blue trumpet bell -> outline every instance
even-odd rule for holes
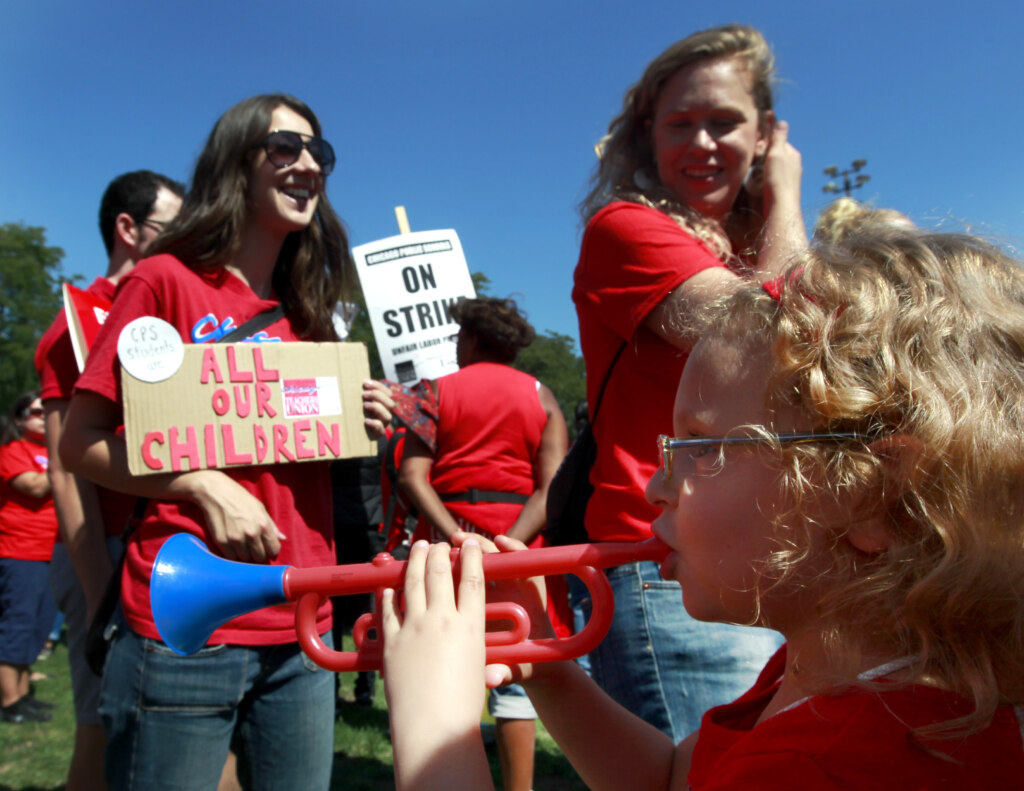
[[[270,566],[230,561],[213,555],[204,544],[192,535],[181,533],[173,536],[164,543],[156,557],[151,582],[150,597],[154,621],[163,641],[178,654],[192,654],[201,649],[215,630],[232,618],[254,610],[286,602],[282,581],[289,566]]]

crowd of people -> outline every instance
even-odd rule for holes
[[[396,485],[417,516],[402,595],[383,590],[380,616],[396,784],[403,789],[492,787],[478,724],[488,690],[505,788],[525,791],[533,785],[534,722],[539,717],[589,787],[598,789],[1005,788],[1024,786],[1024,272],[1006,252],[974,237],[923,231],[902,214],[842,200],[823,213],[809,241],[802,219],[800,156],[772,102],[773,54],[758,30],[734,25],[694,33],[652,59],[610,124],[581,213],[583,232],[573,291],[587,376],[587,401],[597,450],[584,522],[590,542],[664,541],[666,560],[632,562],[605,571],[616,601],[611,630],[586,662],[486,665],[484,600],[511,598],[528,608],[535,638],[567,632],[592,616],[588,589],[570,578],[485,582],[482,555],[540,546],[547,494],[569,444],[565,418],[550,388],[510,365],[535,334],[513,300],[480,298],[456,304],[458,372],[408,388],[364,382],[365,430],[382,443],[394,420],[407,432]],[[330,493],[347,487],[360,502],[380,467],[353,465],[342,482],[326,462],[199,470],[135,478],[127,469],[117,345],[120,330],[139,316],[158,316],[192,343],[210,318],[235,340],[337,341],[331,310],[355,284],[347,239],[325,191],[336,158],[312,109],[292,96],[273,93],[241,101],[216,122],[186,187],[146,170],[115,178],[101,203],[100,225],[110,264],[89,290],[113,302],[79,374],[66,321],[59,315],[36,351],[42,389],[16,401],[0,453],[0,689],[6,722],[41,721],[50,716],[29,688],[28,671],[53,623],[53,600],[66,615],[77,727],[67,789],[329,788],[333,756],[336,679],[302,654],[291,604],[230,619],[194,656],[179,657],[160,640],[147,595],[156,553],[169,535],[191,533],[221,556],[246,562],[318,567],[368,552],[378,515],[340,516]],[[324,600],[316,614],[317,632],[332,646],[332,605]],[[117,607],[91,631],[111,594]],[[334,535],[342,520],[360,540]],[[462,549],[454,571],[449,545]]]

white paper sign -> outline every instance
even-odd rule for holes
[[[455,344],[448,339],[459,330],[450,313],[451,306],[461,297],[474,298],[476,294],[460,242],[455,231],[448,229],[399,235],[354,247],[353,253],[376,342],[386,378],[405,384],[412,384],[423,378],[435,378],[457,371]]]

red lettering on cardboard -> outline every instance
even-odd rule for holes
[[[212,424],[204,424],[204,444],[206,467],[212,469],[217,467],[217,455],[215,431],[215,426]]]
[[[289,437],[289,430],[287,425],[282,423],[276,423],[272,425],[273,433],[274,455],[274,463],[281,463],[282,457],[292,462],[296,461],[295,456],[287,446],[287,442]]]
[[[264,368],[261,348],[258,346],[253,346],[253,359],[256,376],[257,381],[263,382],[272,381],[277,381],[279,378],[279,369],[268,369]]]
[[[236,348],[232,345],[228,345],[226,349],[227,359],[229,374],[229,380],[232,382],[251,382],[254,380],[253,373],[248,371],[240,370],[236,367],[236,355],[235,357]]]
[[[317,451],[318,457],[326,457],[328,448],[335,457],[340,457],[341,453],[340,428],[338,423],[332,423],[328,426],[318,419],[316,422],[317,436]]]
[[[152,454],[150,446],[154,443],[162,445],[166,442],[162,431],[149,431],[144,437],[141,446],[141,454],[144,462],[149,469],[156,470],[160,470],[164,468],[163,462]]]
[[[194,426],[186,426],[186,438],[184,442],[179,441],[178,427],[171,427],[169,431],[168,442],[170,453],[171,470],[175,472],[182,472],[182,460],[188,460],[190,470],[200,469],[198,445]]]
[[[257,416],[262,417],[267,416],[272,417],[276,417],[276,410],[270,405],[271,393],[270,386],[260,381],[256,386]]]
[[[203,355],[200,382],[202,384],[207,384],[211,375],[216,383],[223,383],[224,379],[219,367],[215,351],[212,347],[205,347]]]
[[[316,454],[311,447],[307,447],[305,434],[312,430],[311,420],[307,419],[296,420],[293,424],[293,430],[295,449],[295,454],[298,459],[309,459],[316,458]]]
[[[212,408],[216,415],[223,416],[230,410],[230,397],[226,389],[222,388],[218,388],[214,392],[211,399]]]
[[[266,433],[260,425],[253,424],[253,429],[257,463],[262,463],[266,457],[269,447],[269,442]]]
[[[235,409],[237,416],[241,418],[245,418],[251,413],[251,394],[250,387],[246,385],[234,385]]]
[[[252,455],[247,453],[239,453],[236,451],[234,438],[233,426],[229,423],[221,424],[221,433],[223,442],[224,460],[226,465],[251,465],[253,461]]]

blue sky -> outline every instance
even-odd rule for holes
[[[393,206],[405,205],[413,230],[457,229],[471,269],[485,272],[496,295],[516,294],[537,328],[578,336],[570,291],[580,238],[576,208],[594,164],[593,146],[648,61],[670,43],[700,28],[736,21],[759,26],[777,51],[777,112],[791,124],[790,139],[804,154],[804,212],[810,221],[825,204],[823,168],[865,158],[871,180],[857,197],[901,210],[924,226],[978,231],[1018,251],[1024,250],[1024,97],[1020,51],[1024,4],[1017,0],[977,3],[819,0],[702,3],[655,0],[520,0],[504,3],[475,0],[318,0],[311,2],[180,0],[175,2],[38,0],[6,4],[0,39],[0,92],[6,104],[0,138],[0,221],[44,226],[49,243],[65,249],[64,271],[92,278],[106,266],[95,217],[106,182],[123,171],[146,167],[187,181],[204,139],[220,113],[242,97],[272,91],[291,92],[314,107],[340,159],[327,188],[354,245],[397,233]]]

